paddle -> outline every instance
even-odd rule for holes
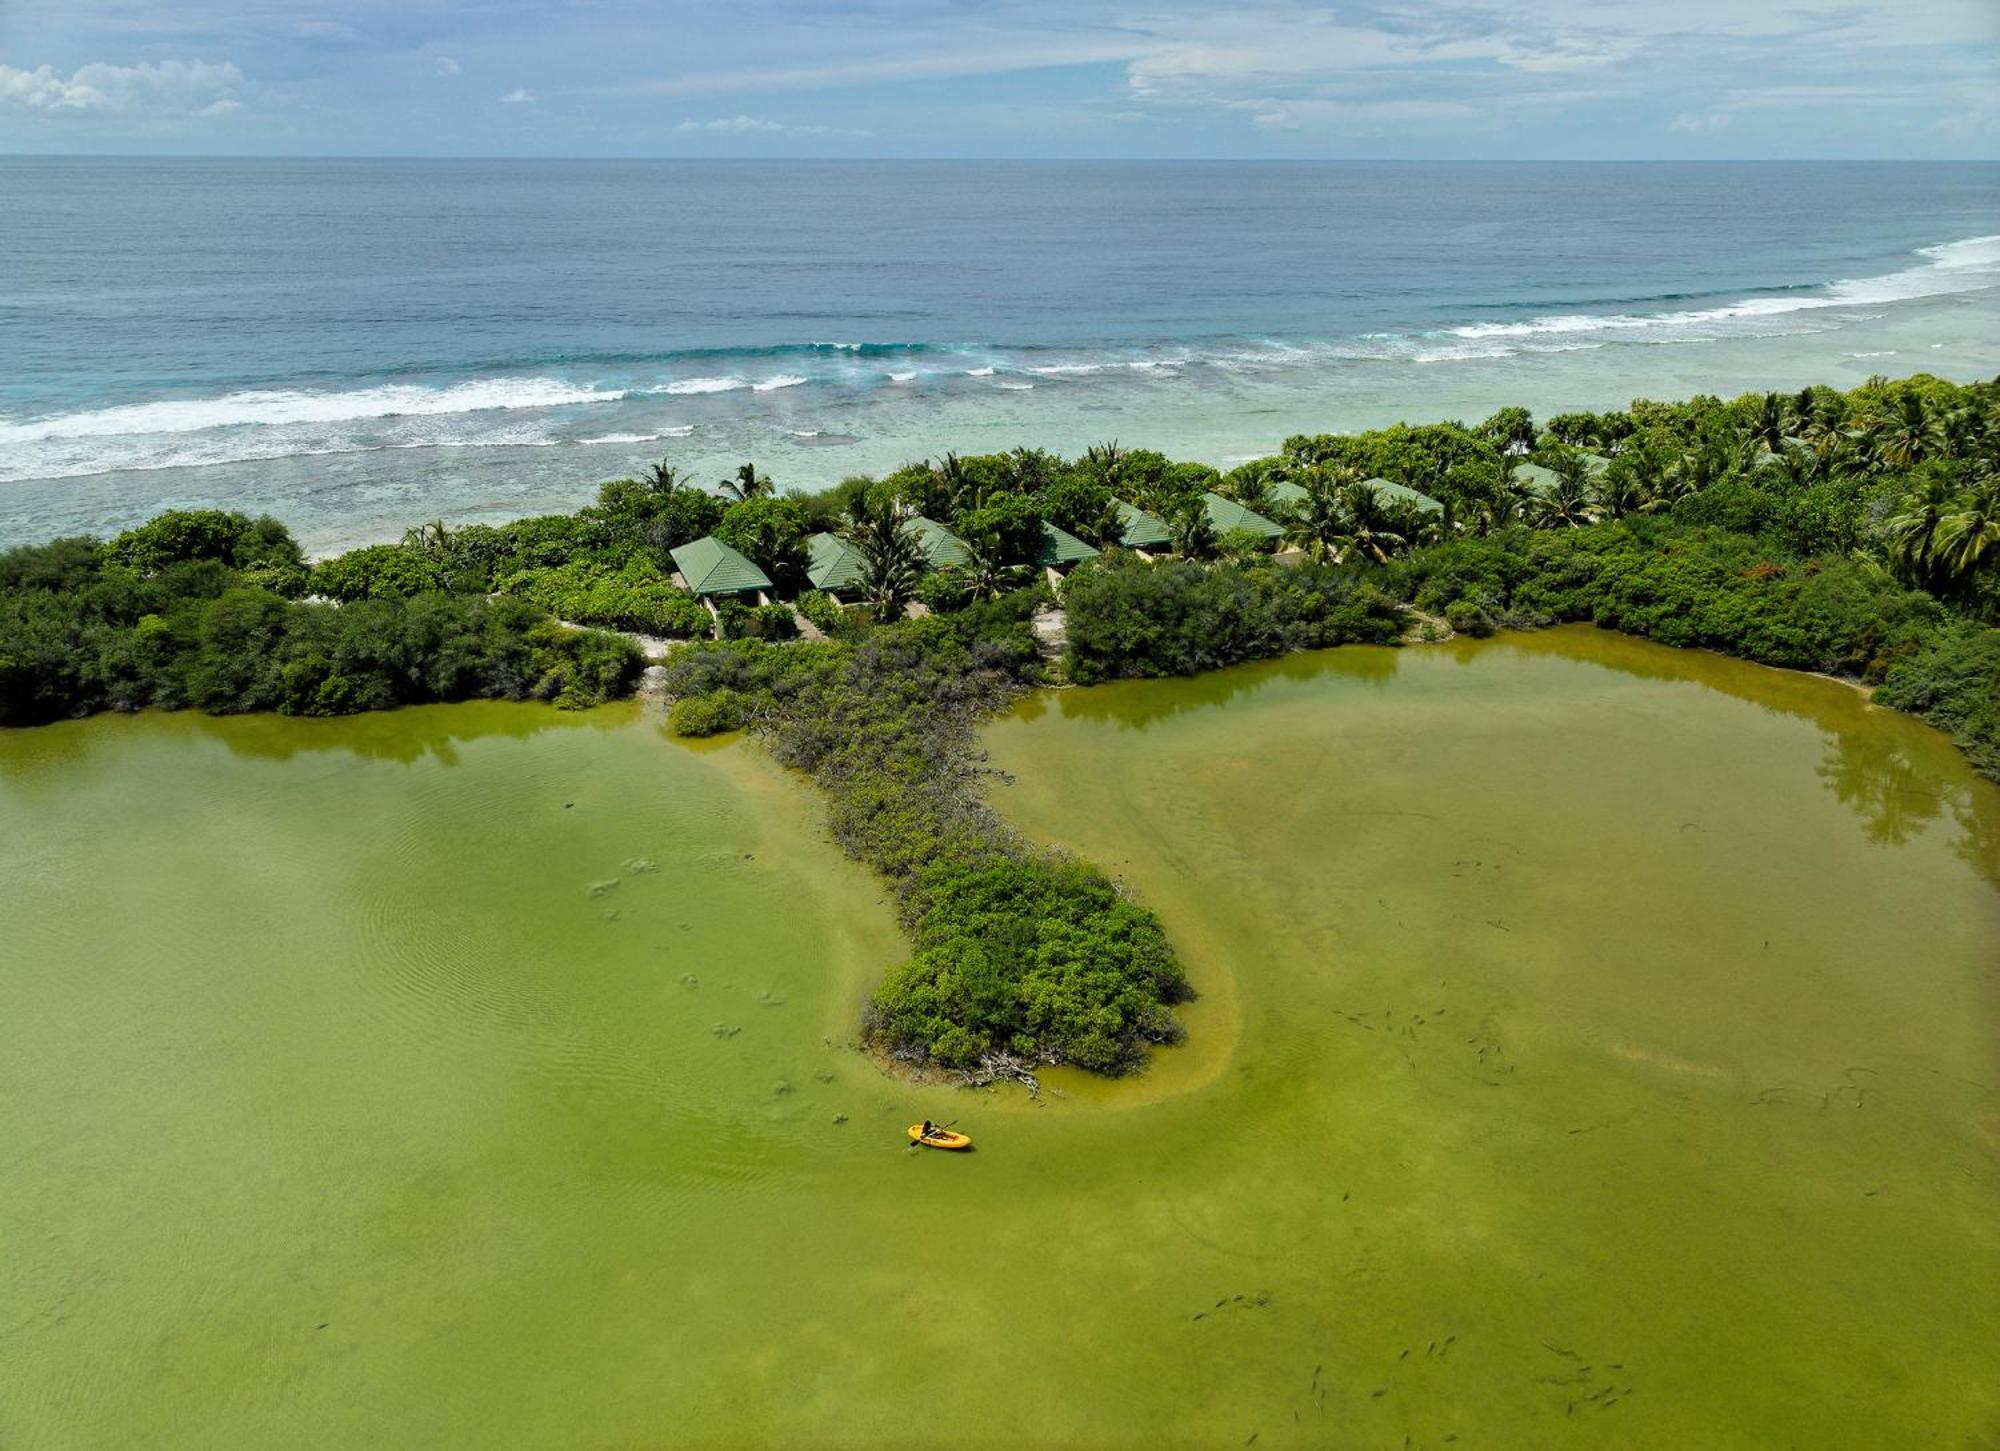
[[[925,1141],[948,1130],[954,1126],[958,1120],[954,1120],[946,1124],[932,1124],[930,1133],[917,1140],[911,1142],[911,1147],[916,1147]]]

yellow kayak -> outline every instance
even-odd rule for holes
[[[946,1129],[935,1127],[926,1135],[921,1124],[913,1124],[908,1127],[908,1136],[913,1142],[929,1147],[948,1150],[967,1150],[973,1148],[973,1141],[969,1136]]]

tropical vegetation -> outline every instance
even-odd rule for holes
[[[989,1073],[1050,1061],[1120,1072],[1180,1032],[1171,1010],[1188,988],[1155,918],[1122,898],[1100,870],[1023,844],[981,801],[974,729],[981,719],[1057,671],[1073,682],[1194,672],[1291,650],[1578,621],[1857,680],[1951,733],[1981,772],[2000,775],[2000,386],[1914,379],[1559,414],[1538,425],[1527,411],[1345,435],[1304,435],[1227,472],[1107,441],[1070,460],[1042,450],[936,458],[811,494],[783,494],[748,462],[714,487],[695,486],[669,463],[603,485],[588,508],[495,526],[432,524],[313,563],[278,522],[216,511],[174,511],[107,541],[71,538],[0,553],[0,724],[151,707],[328,714],[482,695],[584,705],[631,690],[644,662],[630,634],[684,640],[663,669],[674,729],[689,736],[752,728],[828,793],[835,836],[892,882],[915,952],[877,992],[866,1019],[873,1042],[905,1059]],[[676,579],[673,550],[709,534],[757,564],[787,603],[701,602]],[[860,572],[836,593],[807,587],[816,534],[836,535]],[[1060,578],[1044,573],[1048,525],[1103,551]],[[1059,662],[1043,658],[1030,617],[1061,607],[1068,639]],[[1147,515],[1151,555],[1125,547]]]

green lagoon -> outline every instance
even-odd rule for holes
[[[910,1088],[851,1046],[861,1001],[902,946],[881,884],[824,840],[815,796],[746,743],[692,750],[634,705],[569,716],[530,706],[438,706],[346,720],[105,718],[0,736],[0,1446],[51,1447],[1245,1446],[1468,1447],[1989,1445],[2000,1424],[2000,789],[1976,779],[1943,737],[1839,684],[1573,628],[1476,644],[1321,652],[1199,678],[1043,694],[989,729],[996,801],[1027,834],[1093,856],[1161,914],[1199,990],[1188,1043],[1121,1084],[1051,1073],[1043,1099]],[[906,1150],[903,1123],[958,1118],[981,1145],[968,1157]]]

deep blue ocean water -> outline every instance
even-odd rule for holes
[[[122,524],[171,502],[274,508],[323,541],[367,537],[435,513],[484,517],[575,503],[595,480],[669,451],[700,467],[753,452],[802,485],[940,450],[1028,442],[1069,448],[1111,434],[1222,461],[1273,447],[1285,432],[1474,411],[1516,400],[1542,408],[1688,391],[1712,373],[1716,390],[1928,369],[1968,376],[2000,367],[2000,166],[1968,164],[1311,164],[212,161],[0,159],[0,540]]]

